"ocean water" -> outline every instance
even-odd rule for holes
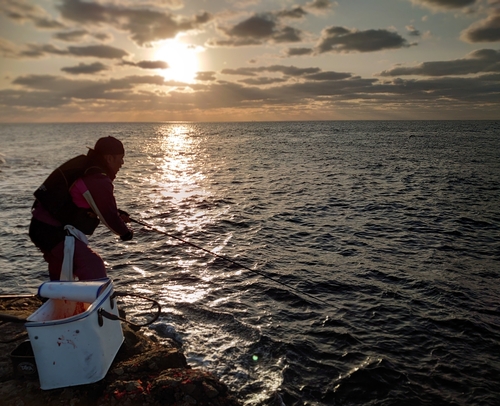
[[[124,165],[114,184],[119,207],[159,230],[237,261],[233,264],[147,227],[134,224],[135,239],[124,244],[101,225],[89,244],[104,257],[118,290],[146,294],[159,300],[163,308],[161,317],[146,332],[180,342],[190,364],[214,372],[248,405],[500,405],[500,121],[434,121],[362,122],[26,124],[0,126],[0,279],[3,293],[33,293],[47,278],[46,264],[27,236],[33,192],[56,166],[85,151],[101,136],[112,135],[124,141],[127,152]],[[142,317],[147,311],[132,301],[123,304],[131,317]]]

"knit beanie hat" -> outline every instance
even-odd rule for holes
[[[105,155],[121,155],[125,153],[125,151],[122,142],[115,138],[111,136],[106,136],[108,137],[103,137],[97,140],[94,148],[95,152],[102,156]]]

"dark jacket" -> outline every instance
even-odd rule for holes
[[[39,201],[35,201],[32,212],[32,220],[30,226],[30,239],[44,252],[49,251],[65,238],[64,225],[69,224],[74,226],[87,235],[91,235],[101,221],[112,231],[124,240],[132,239],[132,232],[120,217],[114,196],[114,188],[111,177],[102,167],[106,167],[98,162],[93,151],[90,151],[85,166],[82,170],[83,175],[79,177],[69,185],[69,191],[72,203],[79,209],[71,211],[69,215],[63,216],[64,220],[52,212]],[[56,189],[64,188],[63,184]]]

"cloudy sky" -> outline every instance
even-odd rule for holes
[[[500,0],[127,0],[0,0],[0,122],[173,121],[355,120],[371,119],[500,119]]]

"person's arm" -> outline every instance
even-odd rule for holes
[[[125,223],[129,223],[131,222],[130,215],[126,212],[120,209],[118,209],[118,212],[120,217]]]
[[[114,187],[111,180],[105,174],[96,174],[87,176],[83,180],[88,189],[82,194],[92,209],[103,223],[107,227],[125,241],[132,239],[133,235],[133,231],[129,229],[120,215],[116,203],[114,196]]]

